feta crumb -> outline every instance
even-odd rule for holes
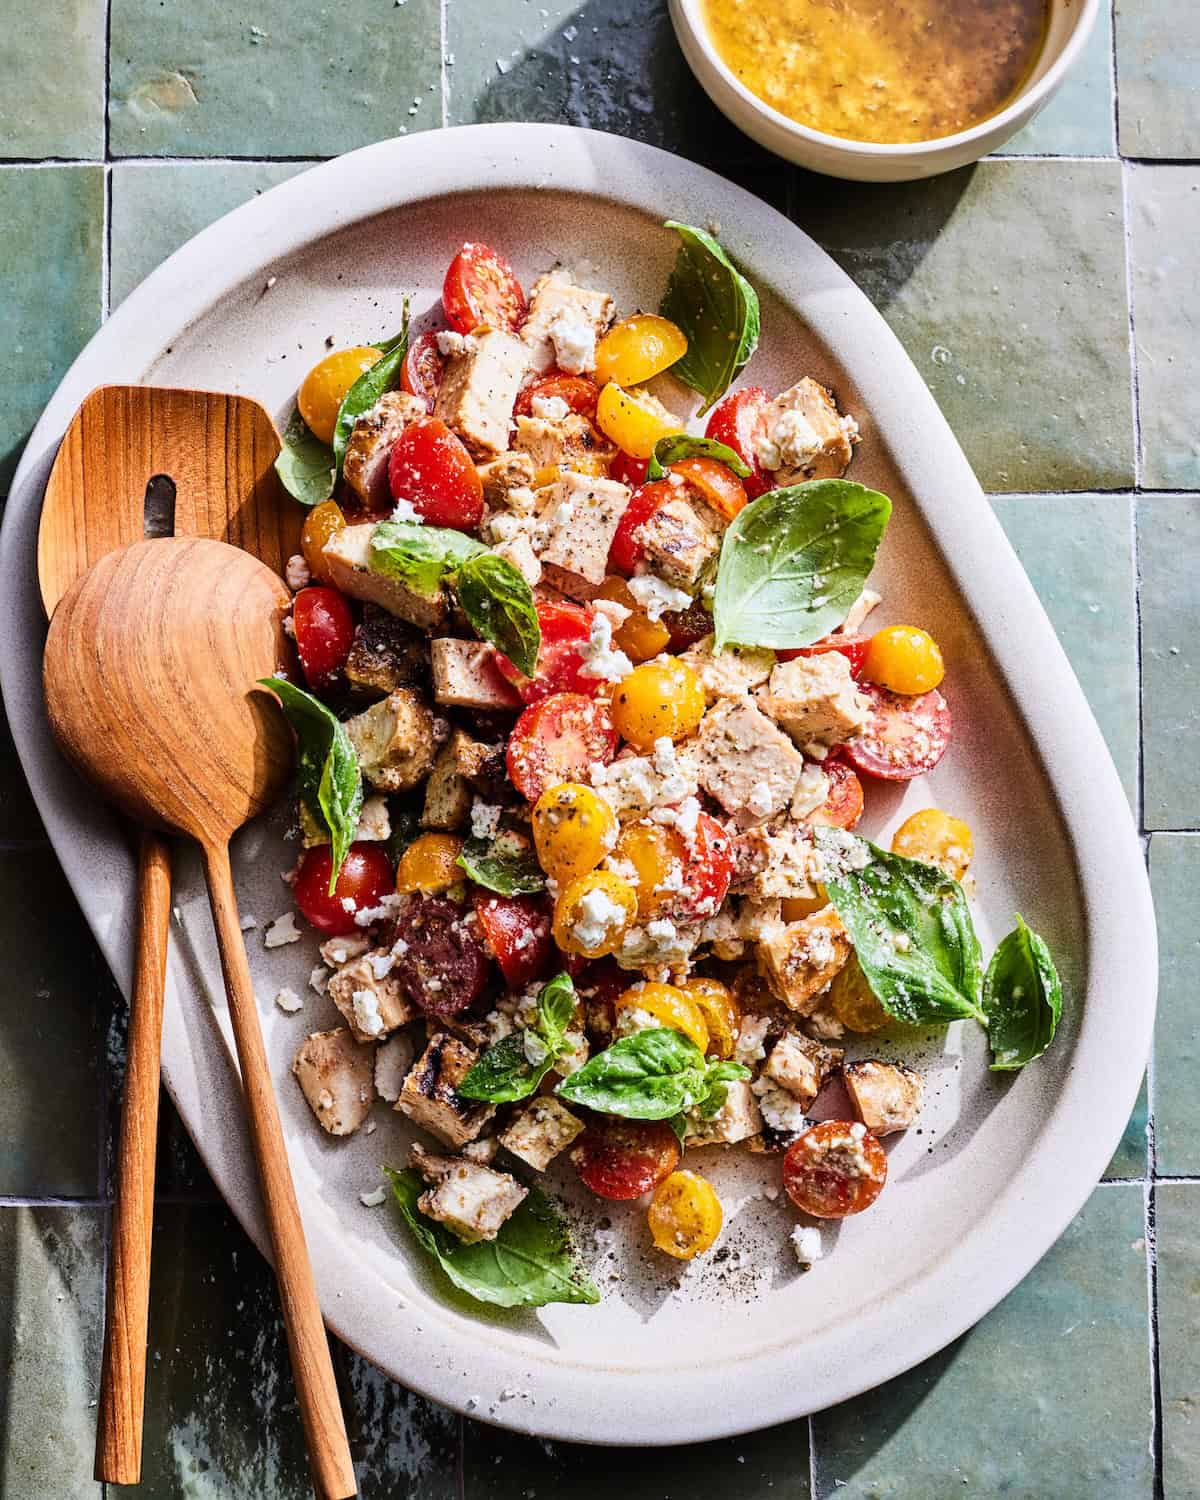
[[[584,662],[579,671],[579,676],[607,681],[620,682],[634,670],[626,652],[612,647],[613,628],[611,620],[604,613],[598,612],[593,615],[588,640],[580,652]]]
[[[747,802],[748,809],[755,817],[764,818],[770,814],[774,805],[774,799],[771,787],[767,781],[759,780],[751,789]]]
[[[790,1240],[801,1268],[807,1270],[824,1255],[820,1231],[816,1226],[796,1225],[791,1234]]]
[[[355,1023],[362,1032],[369,1036],[379,1036],[384,1028],[377,995],[371,990],[362,989],[353,991],[352,1001]]]
[[[820,447],[820,440],[813,426],[801,412],[788,407],[776,415],[773,421],[760,427],[753,441],[754,454],[762,468],[769,470],[802,467]]]
[[[303,1002],[293,989],[285,987],[279,990],[275,996],[274,1003],[285,1013],[291,1014],[301,1010]]]
[[[751,1084],[751,1090],[757,1096],[760,1110],[765,1123],[769,1128],[783,1133],[796,1134],[807,1128],[809,1121],[802,1104],[797,1098],[765,1077],[760,1077]]]
[[[296,926],[295,913],[289,911],[276,919],[268,926],[264,934],[264,943],[267,948],[274,948],[299,941],[302,935]]]
[[[540,1036],[532,1030],[526,1028],[522,1038],[524,1054],[527,1061],[532,1067],[538,1067],[543,1063],[548,1055],[549,1049]]]
[[[630,579],[628,585],[631,593],[651,621],[659,621],[665,611],[680,611],[688,608],[692,602],[691,596],[684,591],[674,587],[655,575],[646,573]]]
[[[369,1208],[378,1207],[386,1201],[387,1193],[382,1185],[373,1190],[359,1193],[359,1199],[363,1206]]]
[[[531,414],[535,418],[551,422],[562,422],[569,416],[571,409],[563,398],[558,396],[533,396],[531,400]]]
[[[327,992],[331,971],[323,965],[318,965],[312,969],[309,978],[309,985],[318,995],[323,995]]]
[[[570,315],[564,312],[555,317],[546,331],[554,344],[557,367],[567,374],[583,374],[595,369],[596,335],[594,326],[590,323],[572,319]]]
[[[306,560],[302,554],[294,554],[288,558],[285,567],[285,581],[294,594],[311,584],[312,574]]]
[[[502,812],[500,805],[490,805],[476,799],[472,806],[470,814],[471,833],[474,838],[481,840],[494,839],[498,831]]]
[[[602,888],[594,888],[585,894],[579,904],[579,916],[572,929],[573,935],[583,949],[588,950],[600,947],[612,932],[624,926],[626,919],[625,909],[609,897]]]
[[[241,919],[240,924],[241,930],[245,932],[253,930],[257,928],[258,924],[257,918],[251,915],[244,915]]]
[[[418,524],[423,524],[423,517],[417,510],[410,500],[402,497],[395,499],[391,519],[395,522],[406,522]]]
[[[436,339],[438,351],[444,357],[450,357],[474,352],[478,346],[472,334],[463,334],[449,330],[438,332]]]

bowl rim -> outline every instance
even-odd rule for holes
[[[1023,116],[1038,109],[1055,91],[1088,42],[1100,8],[1100,0],[1081,0],[1079,19],[1055,60],[1035,82],[1026,85],[1005,108],[963,131],[925,141],[889,144],[858,141],[816,130],[782,113],[746,87],[716,50],[700,14],[701,0],[669,0],[671,14],[676,26],[701,53],[704,60],[747,107],[792,138],[854,159],[902,162],[952,154],[1012,127],[1017,128]],[[681,48],[690,68],[697,71],[682,36]]]

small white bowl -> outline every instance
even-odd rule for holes
[[[931,176],[968,164],[993,151],[1029,121],[1053,95],[1084,48],[1099,10],[1099,0],[1053,0],[1047,36],[1036,66],[1022,91],[1005,109],[972,128],[926,142],[889,145],[859,142],[823,133],[792,120],[753,94],[737,77],[720,56],[708,34],[702,15],[702,0],[669,0],[670,15],[681,47],[688,64],[713,102],[735,125],[767,149],[802,166],[834,177],[864,181],[903,181]]]

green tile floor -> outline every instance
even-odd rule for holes
[[[1200,902],[1200,407],[1192,365],[1200,326],[1200,7],[1191,0],[1115,0],[1058,99],[996,158],[930,183],[864,189],[809,176],[765,155],[718,117],[681,62],[660,0],[259,0],[248,9],[215,0],[6,0],[0,81],[0,497],[40,408],[87,336],[161,258],[219,214],[318,159],[388,135],[478,120],[565,120],[638,137],[712,165],[780,207],[825,245],[884,311],[946,411],[1043,599],[1091,699],[1144,832],[1161,930],[1161,1022],[1146,1089],[1105,1179],[1060,1243],[998,1309],[948,1350],[870,1395],[813,1418],[739,1440],[661,1452],[582,1449],[512,1437],[430,1406],[342,1348],[336,1354],[364,1496],[506,1500],[545,1496],[774,1500],[943,1500],[960,1494],[1070,1500],[1200,1497]],[[101,1496],[90,1476],[112,1146],[123,1056],[123,1007],[72,906],[0,722],[0,932],[8,936],[0,1041],[0,1498],[64,1500]],[[146,1500],[289,1500],[309,1493],[270,1276],[215,1194],[170,1106],[163,1103],[144,1486]]]

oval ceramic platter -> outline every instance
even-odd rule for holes
[[[794,1220],[779,1190],[779,1159],[708,1150],[697,1158],[722,1195],[727,1222],[717,1252],[686,1267],[649,1251],[642,1206],[583,1201],[565,1162],[551,1174],[603,1302],[499,1314],[455,1298],[412,1248],[391,1210],[360,1205],[385,1163],[402,1164],[410,1136],[402,1117],[378,1102],[374,1130],[339,1143],[319,1131],[289,1071],[305,1033],[337,1022],[333,1005],[307,988],[314,942],[265,950],[261,930],[291,905],[280,875],[295,863],[288,808],[244,832],[235,854],[242,911],[258,918],[248,944],[323,1310],[332,1329],[381,1367],[433,1399],[507,1426],[563,1439],[649,1444],[711,1438],[794,1418],[875,1385],[938,1350],[989,1310],[1053,1244],[1101,1175],[1132,1108],[1148,1048],[1154,1006],[1155,940],[1147,880],[1125,797],[1094,720],[1037,599],[928,390],[879,314],[815,243],[762,202],[703,169],[630,141],[563,127],[501,125],[446,131],[369,147],[289,181],[206,230],[146,280],[93,339],[59,389],[29,442],[8,503],[0,565],[17,647],[5,655],[4,692],[13,733],[48,830],[92,929],[126,991],[133,947],[133,862],[122,830],[58,757],[45,724],[39,682],[44,629],[35,577],[35,533],[48,468],[75,407],[96,384],[141,381],[246,392],[284,419],[299,380],[326,345],[372,341],[397,327],[403,292],[411,293],[418,328],[433,321],[446,262],[467,237],[501,246],[526,284],[557,260],[587,267],[625,311],[657,305],[677,246],[663,219],[712,224],[761,294],[764,338],[747,378],[779,390],[806,372],[831,387],[863,428],[850,476],[888,492],[896,506],[875,579],[886,598],[877,620],[918,622],[935,631],[945,653],[956,737],[929,783],[871,787],[865,832],[885,839],[910,810],[936,802],[968,820],[976,835],[977,919],[986,953],[1019,911],[1047,938],[1065,980],[1066,1014],[1052,1053],[1017,1076],[988,1074],[984,1033],[972,1024],[871,1042],[871,1051],[904,1057],[927,1071],[929,1099],[920,1127],[889,1143],[890,1185],[872,1211],[824,1231],[826,1258],[802,1275],[787,1239]],[[197,860],[179,852],[163,1061],[166,1082],[219,1187],[261,1248],[266,1237],[242,1121],[215,948]],[[303,1013],[287,1017],[271,1003],[281,985],[306,994]]]

